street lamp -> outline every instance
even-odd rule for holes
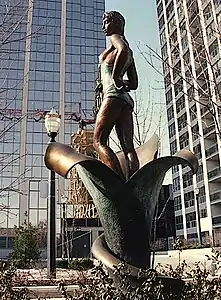
[[[198,225],[198,237],[199,245],[200,245],[204,244],[202,242],[202,234],[201,229],[200,216],[199,201],[199,188],[195,188],[196,204],[196,213]]]
[[[49,278],[56,278],[56,215],[55,208],[56,210],[55,199],[55,172],[51,170],[49,172],[49,189],[48,202],[47,211],[48,215],[47,219],[48,223],[47,228],[47,274]],[[61,117],[55,110],[53,107],[50,112],[46,114],[45,119],[45,125],[48,135],[50,138],[50,143],[55,142],[55,138],[57,135],[59,130]]]

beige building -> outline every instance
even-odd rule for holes
[[[192,176],[190,168],[174,167],[172,171],[176,226],[176,234],[190,241],[197,241],[201,233],[203,240],[207,237],[207,241],[211,240],[216,244],[221,244],[221,171],[220,167],[221,157],[220,141],[221,135],[220,118],[221,72],[221,41],[220,37],[221,29],[221,4],[219,0],[156,0],[164,76],[170,147],[171,155],[180,149],[187,148],[194,152],[199,160],[199,169],[197,175]]]

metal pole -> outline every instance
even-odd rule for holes
[[[47,272],[48,278],[56,278],[56,216],[55,211],[56,207],[55,202],[55,172],[53,171],[49,171],[49,187],[48,208],[48,226],[47,231],[48,229],[47,236]],[[54,137],[51,136],[51,141],[49,142],[55,142]]]
[[[66,204],[62,203],[62,220],[61,218],[62,222],[61,234],[62,246],[62,258],[65,258],[65,247],[66,249],[65,244],[66,246],[65,242],[66,244],[65,233],[65,205]]]
[[[198,235],[199,245],[200,245],[204,244],[202,242],[202,234],[201,230],[200,215],[199,200],[199,193],[196,193],[196,203],[197,213],[196,211],[198,226]]]

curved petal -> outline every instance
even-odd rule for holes
[[[144,239],[144,235],[147,230],[145,221],[145,217],[142,206],[134,196],[133,189],[126,186],[124,182],[113,172],[108,168],[102,164],[98,164],[93,161],[80,162],[76,167],[78,173],[85,186],[91,195],[97,209],[104,231],[108,248],[118,257],[126,262],[134,264],[139,267],[149,266],[149,246],[148,239]]]
[[[195,156],[189,151],[183,150],[176,154],[176,156],[159,158],[145,165],[134,174],[126,183],[121,180],[119,176],[105,165],[99,161],[76,152],[69,146],[58,143],[51,143],[46,150],[45,159],[45,163],[48,168],[56,172],[65,178],[73,166],[75,166],[85,186],[91,195],[96,206],[103,227],[108,248],[119,258],[138,267],[148,267],[150,262],[150,253],[149,240],[155,206],[157,201],[164,177],[168,169],[177,164],[188,165],[196,172],[198,164]]]
[[[50,142],[46,150],[44,158],[45,164],[48,169],[52,170],[63,177],[67,178],[69,171],[77,164],[84,161],[98,161],[91,157],[86,156],[80,153],[75,151],[74,149],[67,145],[62,144],[57,142]]]
[[[154,157],[155,157],[159,147],[159,136],[156,134],[154,134],[149,140],[140,146],[135,149],[135,150],[137,154],[140,166],[141,167],[154,159]],[[119,161],[124,175],[126,175],[126,167],[125,156],[122,150],[121,152],[117,152],[116,155]]]
[[[177,152],[175,156],[171,156],[159,158],[149,163],[144,166],[133,175],[126,183],[126,185],[132,187],[134,192],[135,196],[143,206],[146,215],[146,219],[147,225],[149,229],[149,235],[151,229],[153,216],[155,208],[166,172],[172,167],[179,164],[188,166],[192,169],[193,173],[196,173],[198,168],[198,163],[197,159],[193,153],[185,149]]]

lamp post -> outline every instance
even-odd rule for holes
[[[199,188],[196,188],[195,191],[196,199],[195,197],[196,201],[196,213],[198,225],[198,237],[199,245],[202,245],[202,234],[201,229],[200,216],[199,201]]]
[[[47,274],[49,278],[56,278],[56,220],[55,189],[55,172],[51,170],[49,172],[49,190],[47,210],[48,215],[47,220],[48,225],[47,226]],[[57,135],[59,130],[61,117],[55,110],[53,107],[50,112],[46,114],[45,119],[45,125],[48,135],[50,139],[49,143],[55,142],[55,138]]]

